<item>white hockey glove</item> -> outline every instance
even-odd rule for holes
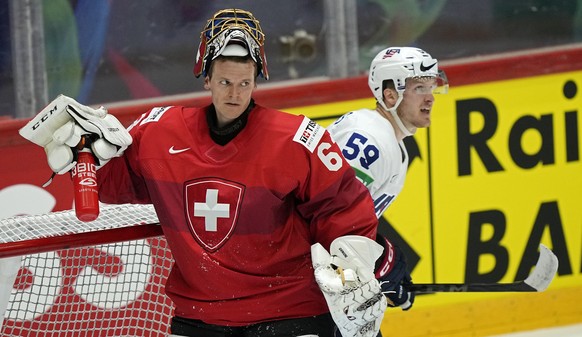
[[[384,313],[387,307],[386,297],[382,294],[379,283],[374,276],[375,261],[381,256],[383,248],[373,240],[360,236],[344,236],[336,239],[332,242],[329,253],[318,243],[312,245],[311,250],[315,278],[327,302],[332,317],[343,337],[375,337],[379,332]]]
[[[132,138],[120,122],[103,107],[96,109],[80,104],[73,99],[64,95],[60,95],[19,131],[20,135],[45,149],[49,166],[56,174],[63,174],[71,170],[76,163],[77,150],[85,144],[81,140],[83,136],[88,141],[91,149],[97,160],[96,166],[102,166],[113,157],[120,156],[131,143]]]

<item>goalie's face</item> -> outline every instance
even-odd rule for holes
[[[249,105],[253,91],[256,87],[256,64],[250,59],[246,62],[238,62],[222,59],[216,59],[211,66],[212,68],[210,74],[205,79],[204,88],[211,91],[212,101],[216,109],[218,124],[221,127],[229,123],[241,115]]]

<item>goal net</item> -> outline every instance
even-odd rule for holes
[[[103,205],[98,220],[88,223],[77,221],[73,211],[66,211],[34,216],[21,216],[0,220],[0,310],[3,320],[0,336],[88,336],[166,337],[169,333],[170,319],[173,313],[172,303],[164,292],[164,285],[173,261],[152,206],[148,205]]]

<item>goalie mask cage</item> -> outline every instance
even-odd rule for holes
[[[170,271],[173,261],[154,211],[150,205],[123,205],[115,206],[103,205],[98,220],[88,223],[77,221],[72,210],[41,215],[16,217],[0,220],[0,289],[6,298],[10,293],[7,303],[0,305],[4,319],[0,336],[80,336],[114,336],[135,337],[139,336],[160,337],[169,335],[169,325],[173,310],[172,301],[164,294],[164,285]],[[11,263],[16,277],[8,277]]]

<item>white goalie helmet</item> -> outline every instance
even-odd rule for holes
[[[408,136],[412,134],[404,127],[396,112],[398,106],[402,100],[406,85],[406,80],[410,78],[432,78],[436,79],[436,83],[429,93],[436,94],[443,94],[448,92],[448,81],[444,71],[438,69],[438,61],[422,49],[411,47],[390,47],[379,52],[371,62],[368,78],[368,84],[374,96],[379,104],[393,115],[400,129]],[[393,81],[395,89],[398,93],[398,99],[394,107],[388,108],[384,102],[383,95],[384,82],[389,80]]]
[[[265,36],[258,21],[251,12],[239,9],[225,9],[217,12],[208,21],[201,33],[199,46],[196,58],[196,63],[194,67],[194,74],[197,78],[201,75],[206,76],[212,61],[217,57],[221,55],[226,56],[245,56],[250,55],[257,66],[258,74],[268,80],[268,75],[266,57],[264,49]]]

